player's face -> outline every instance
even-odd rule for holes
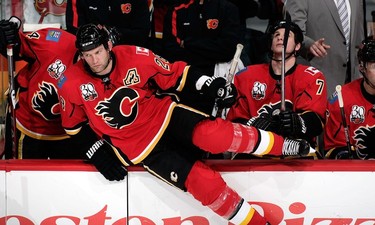
[[[283,42],[284,38],[285,30],[284,28],[279,28],[281,29],[276,30],[273,36],[271,49],[272,51],[275,55],[279,55],[281,56],[283,48]],[[300,44],[295,45],[295,36],[293,32],[291,30],[289,33],[287,46],[286,53],[289,54],[299,50],[300,46]]]
[[[109,65],[110,55],[110,50],[105,48],[104,45],[101,45],[91,50],[82,52],[81,56],[89,66],[91,70],[95,73],[99,75],[103,75],[109,73],[111,69]]]

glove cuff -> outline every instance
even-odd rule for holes
[[[307,129],[304,119],[299,115],[296,116],[298,116],[297,120],[298,118],[300,125],[300,131],[302,135],[306,135]]]
[[[324,123],[322,119],[314,112],[308,112],[300,115],[301,119],[305,122],[304,123],[306,129],[305,133],[306,137],[314,137],[320,135],[323,131]]]
[[[90,159],[88,160],[92,159],[92,158],[94,155],[104,144],[103,140],[99,140],[95,142],[89,149],[86,153],[85,156],[86,154],[87,159]]]
[[[202,75],[197,81],[195,85],[196,89],[196,90],[201,91],[203,86],[206,82],[207,80],[212,79],[212,78],[206,75]]]
[[[246,124],[248,126],[252,126],[257,117],[253,117],[249,119]]]

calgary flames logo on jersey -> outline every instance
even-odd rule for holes
[[[374,126],[370,126],[366,125],[366,127],[362,126],[356,130],[355,130],[354,134],[354,139],[356,142],[357,152],[356,150],[357,156],[361,159],[375,159],[375,153],[374,148],[375,150],[375,144],[374,140],[375,136],[375,124]]]
[[[118,129],[120,129],[134,122],[138,114],[138,104],[137,100],[139,97],[138,93],[134,90],[126,87],[123,87],[116,90],[109,99],[104,100],[99,102],[95,109],[98,110],[96,114],[101,116],[105,123],[111,127]]]
[[[207,28],[210,29],[216,29],[218,27],[219,21],[218,19],[208,19],[207,22]]]
[[[257,115],[258,117],[265,116],[274,116],[279,114],[280,112],[281,105],[281,101],[277,101],[279,102],[268,104],[266,104],[261,107],[260,108],[257,112],[259,114]],[[286,99],[285,104],[286,109],[293,109],[293,103]]]
[[[256,100],[260,100],[265,98],[265,94],[267,87],[268,86],[264,83],[261,83],[257,81],[255,81],[253,86],[251,94],[252,94],[252,97]]]
[[[364,122],[365,118],[365,108],[362,106],[353,105],[352,108],[352,110],[350,114],[350,120],[352,123],[359,124]]]
[[[46,16],[49,14],[60,16],[65,15],[67,2],[66,0],[35,0],[34,2],[34,6],[36,10],[41,16],[38,23],[42,23],[45,16]]]
[[[58,118],[60,114],[58,106],[59,102],[56,88],[53,84],[49,83],[43,81],[42,84],[39,84],[39,90],[37,90],[33,96],[32,101],[32,108],[39,113],[47,120],[52,120]]]

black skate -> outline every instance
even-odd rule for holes
[[[312,149],[307,141],[303,139],[293,139],[285,138],[283,145],[282,154],[284,156],[307,156],[311,151],[313,152],[314,150]]]

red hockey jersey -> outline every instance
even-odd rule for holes
[[[74,135],[83,122],[88,121],[92,129],[101,137],[108,137],[113,145],[122,150],[134,164],[139,163],[149,154],[163,134],[169,122],[175,103],[168,97],[160,98],[155,95],[159,88],[163,90],[174,88],[178,91],[183,89],[189,67],[183,62],[170,63],[147,49],[134,46],[119,45],[112,49],[115,66],[109,75],[110,85],[106,85],[99,76],[94,76],[85,70],[83,61],[80,61],[66,72],[66,77],[59,91],[62,110],[63,125],[67,133]]]
[[[20,55],[27,60],[28,64],[20,70],[16,77],[18,83],[20,87],[18,99],[19,105],[16,110],[17,128],[32,138],[46,140],[56,140],[63,139],[68,137],[61,125],[61,120],[58,103],[59,105],[57,90],[57,86],[62,75],[69,66],[73,64],[73,60],[76,49],[74,44],[75,40],[75,36],[61,29],[47,28],[32,32],[24,33],[20,32],[21,47],[20,51]]]
[[[370,141],[374,144],[374,140],[367,140],[370,132],[374,132],[375,128],[375,112],[374,103],[372,103],[363,95],[364,91],[361,89],[363,78],[361,78],[342,86],[342,92],[346,122],[349,128],[349,132],[350,144],[356,148],[361,148],[361,143],[364,141]],[[327,157],[331,157],[329,151],[332,151],[336,148],[347,146],[346,141],[344,127],[343,129],[342,117],[338,103],[338,99],[336,93],[334,93],[328,102],[327,111],[327,118],[324,137],[324,142],[325,150],[327,150]],[[362,155],[357,150],[357,154],[353,157],[357,158],[366,159],[368,155]]]
[[[247,120],[264,113],[272,115],[276,111],[280,109],[281,103],[281,88],[280,77],[270,75],[270,64],[260,64],[258,65],[249,66],[234,77],[234,83],[238,91],[238,101],[229,111],[227,117],[228,120],[243,119]],[[327,95],[324,75],[316,68],[298,64],[295,68],[288,72],[285,77],[285,98],[286,108],[296,112],[309,111],[315,111],[321,118],[325,118],[325,114]]]

